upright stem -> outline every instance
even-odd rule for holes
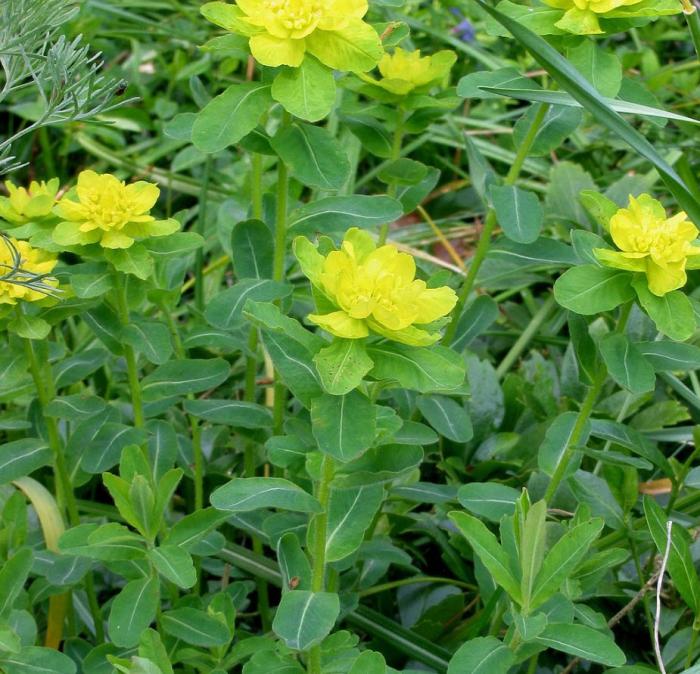
[[[288,169],[283,160],[279,158],[278,165],[278,171],[276,203],[275,245],[273,263],[273,281],[283,281],[285,274],[285,266],[287,247],[287,225],[289,180]],[[273,431],[277,434],[281,432],[286,404],[286,390],[275,374],[273,417]],[[292,121],[290,116],[285,110],[283,114],[282,125],[287,126]]]
[[[127,374],[130,391],[133,410],[134,424],[138,429],[144,427],[144,417],[142,396],[138,372],[136,357],[133,349],[129,344],[123,343],[122,346],[127,367]],[[125,287],[120,273],[115,271],[113,276],[115,285],[116,294],[117,311],[120,323],[123,327],[128,326],[130,322],[127,296]]]
[[[204,175],[199,195],[199,210],[197,224],[197,231],[200,235],[204,236],[206,225],[208,202],[208,195],[212,163],[211,155],[208,155],[204,167]],[[203,279],[204,253],[201,247],[197,249],[195,256],[195,305],[198,311],[203,312],[205,308]]]
[[[497,377],[500,379],[504,377],[512,365],[518,358],[530,342],[549,315],[555,303],[554,295],[550,295],[542,304],[529,323],[503,359],[496,370]]]
[[[695,48],[696,53],[700,58],[700,17],[697,7],[692,2],[692,0],[681,0],[681,4],[683,5],[683,10],[690,32],[692,41]]]
[[[489,209],[470,267],[459,293],[458,300],[452,313],[452,321],[447,327],[443,339],[443,343],[448,346],[452,343],[461,314],[472,290],[478,273],[490,247],[492,234],[497,224],[495,209]],[[504,180],[504,185],[513,185],[519,176],[523,165],[530,151],[549,108],[547,104],[540,103],[531,126],[517,151],[515,159]]]
[[[544,498],[549,504],[566,474],[573,454],[583,432],[607,377],[607,370],[602,366],[595,375],[591,386],[582,404],[571,435],[546,491]],[[621,308],[615,332],[620,333],[624,331],[633,304],[629,302]]]
[[[402,104],[397,107],[397,118],[396,125],[393,136],[392,148],[390,157],[391,161],[397,161],[401,156],[401,152],[405,129],[406,114]],[[378,245],[383,245],[387,240],[389,229],[389,223],[385,223],[381,225],[378,241]],[[397,191],[397,183],[393,183],[389,186],[388,195],[394,197]]]
[[[49,444],[54,460],[56,501],[61,512],[67,511],[69,526],[74,527],[80,525],[80,518],[70,476],[66,462],[61,438],[55,418],[50,416],[45,413],[46,408],[56,395],[56,391],[51,366],[47,359],[42,369],[31,339],[24,339],[25,352],[40,404],[43,417],[46,425]],[[95,626],[95,635],[98,643],[104,642],[104,630],[100,608],[95,590],[92,572],[88,572],[84,580],[89,607]]]
[[[204,504],[203,491],[203,475],[204,471],[203,460],[203,453],[201,435],[201,429],[197,418],[188,414],[188,421],[190,425],[194,455],[194,481],[195,495],[193,512],[202,509]],[[175,354],[178,360],[183,360],[187,358],[187,354],[182,342],[177,325],[166,303],[162,301],[159,306],[167,324],[172,338]],[[188,394],[188,399],[194,399],[193,394]]]
[[[317,499],[321,506],[321,511],[315,517],[312,523],[314,529],[313,564],[311,586],[311,592],[323,592],[325,588],[326,568],[326,542],[328,519],[328,508],[330,496],[330,490],[335,471],[334,459],[326,453],[323,459],[321,470],[321,478],[317,486]],[[316,645],[309,650],[308,674],[321,674],[321,653],[320,646]]]
[[[36,390],[47,431],[49,446],[53,455],[56,484],[55,489],[57,502],[60,510],[68,513],[68,520],[72,527],[80,523],[79,515],[70,477],[67,467],[61,439],[56,420],[45,413],[46,407],[55,397],[55,387],[51,367],[48,361],[42,367],[37,356],[32,340],[24,339],[25,351]]]

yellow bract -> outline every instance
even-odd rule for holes
[[[449,314],[458,299],[455,292],[446,286],[429,290],[424,281],[415,279],[416,266],[412,256],[399,252],[395,246],[388,244],[377,248],[370,234],[353,227],[346,234],[340,250],[332,251],[324,258],[307,238],[299,237],[294,242],[295,253],[305,274],[332,305],[334,310],[310,315],[308,319],[337,337],[351,339],[363,338],[373,332],[395,341],[417,346],[434,344],[440,337],[439,333],[416,327],[429,324]]]
[[[300,66],[308,52],[329,68],[345,71],[360,72],[371,70],[384,53],[378,33],[362,19],[368,10],[367,0],[238,0],[236,5],[219,2],[209,2],[202,7],[202,14],[212,22],[230,31],[248,36],[252,54],[261,64],[274,67],[285,65],[295,67]]]
[[[17,270],[13,275],[15,282],[0,281],[0,304],[16,304],[18,300],[33,301],[44,299],[46,295],[15,281],[29,281],[33,275],[49,274],[57,264],[56,256],[41,250],[33,248],[26,242],[9,238],[9,241],[0,240],[0,276],[6,275],[13,270]],[[57,287],[57,280],[44,279],[43,284],[50,286]],[[16,260],[14,250],[20,256]],[[27,272],[26,276],[21,272]]]
[[[591,34],[603,34],[599,24],[599,16],[605,18],[605,14],[624,6],[635,5],[644,0],[543,0],[546,4],[552,7],[565,10],[565,14],[555,25],[563,30],[580,35]]]
[[[14,225],[21,224],[50,215],[54,206],[59,187],[59,178],[55,178],[44,182],[31,181],[29,188],[18,187],[10,181],[6,181],[5,185],[9,193],[9,197],[0,197],[0,218]]]
[[[594,253],[601,262],[607,266],[646,274],[650,291],[657,296],[662,296],[685,285],[687,278],[685,270],[700,267],[700,247],[692,245],[700,232],[683,211],[668,219],[662,204],[645,193],[636,198],[630,196],[628,208],[619,209],[610,220],[609,227],[612,238],[619,251],[604,249],[594,249]]]
[[[444,84],[456,59],[456,54],[449,50],[443,50],[429,56],[421,56],[420,50],[406,51],[397,47],[391,55],[385,54],[379,63],[378,68],[382,78],[378,80],[366,75],[361,75],[362,79],[397,95],[406,95],[417,89],[427,89],[432,86]]]
[[[52,235],[55,243],[66,246],[98,244],[105,248],[116,249],[130,248],[136,239],[167,235],[179,229],[179,223],[172,219],[157,221],[150,213],[158,198],[160,191],[158,187],[142,180],[128,185],[111,174],[100,174],[87,170],[79,174],[76,192],[77,202],[64,197],[53,210],[63,221],[58,224]]]

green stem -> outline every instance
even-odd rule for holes
[[[187,417],[191,433],[194,457],[194,498],[193,513],[202,510],[204,506],[204,468],[201,429],[197,418],[188,414]],[[181,339],[178,327],[168,306],[165,301],[161,301],[159,305],[171,335],[176,358],[182,360],[186,359],[187,354]],[[197,580],[192,590],[195,595],[200,594],[201,576],[201,560],[195,556],[195,565]],[[194,399],[193,394],[188,394],[188,399]]]
[[[684,13],[690,32],[692,41],[696,51],[696,53],[700,58],[700,18],[698,9],[689,0],[682,4],[684,4],[683,14]]]
[[[278,165],[276,212],[275,245],[273,263],[273,281],[283,281],[285,274],[285,266],[287,247],[287,225],[289,182],[288,168],[280,158]],[[277,434],[281,432],[286,406],[286,389],[281,383],[275,372],[273,415],[273,431]],[[291,120],[290,115],[285,112],[282,121],[282,126],[287,126]]]
[[[252,217],[259,220],[262,219],[263,211],[263,192],[262,187],[263,165],[263,158],[261,154],[253,153],[251,159],[251,189]]]
[[[605,382],[607,377],[607,370],[602,366],[595,375],[591,386],[583,401],[571,435],[545,493],[544,499],[549,503],[552,499],[566,474],[572,457]],[[621,308],[615,332],[620,333],[624,331],[633,304],[629,302]]]
[[[190,427],[192,439],[194,458],[194,506],[193,511],[197,511],[202,509],[204,505],[204,490],[203,485],[204,471],[203,452],[201,434],[201,428],[197,418],[188,414],[187,416]],[[163,316],[168,326],[172,338],[175,355],[178,360],[184,360],[188,357],[181,340],[177,324],[173,318],[172,313],[165,302],[160,302],[160,308]],[[188,399],[194,399],[193,394],[188,394]]]
[[[397,117],[396,126],[394,132],[390,160],[395,161],[400,158],[405,130],[406,115],[403,106],[399,105],[397,109]],[[389,231],[389,223],[384,223],[381,226],[378,238],[378,245],[381,246],[386,242]],[[390,184],[388,191],[388,195],[392,197],[396,196],[398,186],[395,182]]]
[[[536,654],[531,657],[528,668],[527,673],[528,674],[536,674],[537,671],[539,654]]]
[[[208,204],[208,197],[212,163],[211,155],[208,155],[204,167],[204,174],[199,195],[199,208],[197,224],[197,231],[201,236],[205,236],[206,223]],[[197,249],[195,256],[195,306],[199,312],[203,312],[205,308],[203,266],[204,268],[204,252],[202,247]]]
[[[56,396],[56,390],[51,366],[47,359],[42,369],[31,339],[24,339],[25,352],[38,397],[43,417],[46,425],[49,444],[54,460],[56,501],[61,512],[67,512],[69,525],[73,527],[80,525],[80,518],[71,480],[66,462],[61,439],[57,424],[56,419],[46,414],[45,409]],[[95,635],[97,643],[103,643],[105,638],[103,623],[100,608],[95,590],[92,571],[85,576],[85,588],[89,607],[95,626]]]
[[[693,628],[689,646],[686,657],[685,668],[688,669],[691,667],[693,659],[693,655],[698,636],[699,631],[697,629]]]
[[[499,379],[503,378],[533,338],[550,313],[555,303],[554,295],[550,295],[542,304],[530,321],[528,325],[505,356],[496,370],[496,374]]]
[[[258,598],[258,607],[264,632],[268,632],[271,628],[269,590],[267,582],[261,578],[256,578],[256,586]],[[255,400],[256,386],[257,359],[252,355],[247,358],[244,400],[251,402]],[[256,473],[256,447],[254,442],[250,441],[246,444],[244,451],[244,477],[254,477]],[[252,354],[256,353],[258,342],[258,328],[252,327],[250,332],[248,345]],[[263,551],[262,541],[257,536],[252,535],[252,549],[255,554],[262,555]]]
[[[24,338],[24,343],[27,359],[36,390],[47,431],[49,446],[52,452],[54,461],[56,499],[61,512],[67,512],[70,525],[75,527],[80,523],[80,519],[69,473],[67,467],[61,439],[57,424],[56,419],[46,414],[45,409],[55,397],[55,388],[51,366],[47,359],[44,367],[40,364],[32,340]]]
[[[607,373],[605,370],[601,370],[596,376],[582,404],[571,435],[550,482],[547,488],[544,498],[549,503],[552,499],[565,476],[576,447],[582,435],[606,379]]]
[[[129,344],[123,343],[122,346],[127,367],[127,374],[131,397],[134,421],[134,425],[138,428],[144,427],[144,417],[142,396],[135,353],[133,349]],[[118,316],[122,327],[128,326],[130,322],[127,296],[125,286],[121,277],[120,273],[115,271],[113,276],[115,285],[115,292]],[[147,456],[147,450],[144,450]]]
[[[325,453],[321,469],[321,478],[317,486],[317,499],[321,506],[321,512],[316,515],[312,523],[314,530],[313,563],[311,587],[312,592],[321,592],[325,590],[326,567],[326,543],[328,516],[328,511],[331,483],[334,477],[335,467],[333,458]],[[321,650],[319,645],[310,648],[308,663],[308,674],[321,674]]]
[[[284,279],[287,243],[287,219],[289,188],[289,176],[288,169],[283,160],[279,159],[278,164],[278,173],[276,195],[276,213],[275,236],[275,243],[273,263],[273,280],[280,281]],[[283,126],[287,126],[290,119],[288,113],[285,113],[282,123]]]
[[[455,579],[433,576],[417,576],[415,577],[410,577],[388,582],[362,590],[358,594],[359,597],[365,597],[380,593],[389,590],[418,583],[425,583],[446,584],[461,588],[466,590],[473,591],[477,590],[477,586]]]
[[[445,332],[442,343],[449,346],[454,339],[459,319],[466,303],[472,291],[477,275],[490,247],[492,234],[497,224],[495,209],[489,209],[484,224],[472,261],[459,293],[458,300],[452,313],[452,319]],[[549,108],[548,104],[539,104],[537,111],[531,126],[517,152],[513,163],[504,180],[504,185],[513,185],[519,176],[523,165],[526,160]]]

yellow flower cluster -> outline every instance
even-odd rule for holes
[[[445,286],[431,289],[421,280],[415,279],[416,268],[413,256],[400,252],[391,243],[378,248],[368,233],[352,227],[345,236],[340,250],[331,251],[325,258],[308,239],[299,236],[294,243],[294,250],[303,271],[313,285],[335,309],[326,313],[310,314],[309,320],[336,336],[349,339],[365,338],[372,332],[392,340],[415,346],[425,346],[435,343],[440,337],[439,332],[426,329],[427,325],[447,315],[456,304],[457,296],[453,290]]]
[[[452,67],[456,61],[456,55],[453,51],[447,50],[440,51],[430,56],[421,56],[420,50],[406,51],[397,47],[392,54],[385,54],[377,65],[382,79],[376,79],[366,75],[360,75],[363,80],[397,95],[406,95],[416,90],[427,90],[432,86],[444,83],[447,78]]]
[[[228,30],[248,37],[252,55],[262,64],[273,67],[284,65],[299,67],[308,52],[329,68],[353,72],[361,72],[369,70],[376,65],[383,53],[381,42],[377,33],[370,25],[362,20],[368,10],[367,0],[238,0],[235,5],[222,2],[209,2],[202,7],[202,14],[212,22]]]
[[[62,219],[53,232],[53,241],[60,245],[68,246],[97,244],[110,249],[123,249],[131,247],[136,239],[168,235],[180,229],[175,219],[157,220],[149,213],[158,198],[160,192],[157,186],[144,181],[126,184],[110,174],[99,174],[87,169],[79,175],[76,191],[77,201],[64,197],[53,211]]]
[[[697,227],[687,219],[686,213],[682,212],[668,218],[662,204],[646,193],[636,198],[630,196],[628,207],[618,210],[611,218],[609,224],[610,234],[619,251],[604,249],[594,249],[595,254],[601,263],[607,266],[646,274],[650,291],[657,296],[662,296],[685,285],[687,280],[686,269],[700,268],[700,246],[693,245],[699,233]]]
[[[603,33],[600,27],[599,18],[604,18],[608,14],[621,7],[638,4],[644,0],[544,0],[545,3],[551,7],[565,10],[564,16],[555,25],[568,32],[581,35]]]
[[[47,182],[43,182],[31,181],[29,188],[19,187],[7,180],[4,184],[10,196],[0,198],[0,217],[12,225],[24,224],[29,221],[46,217],[50,215],[54,206],[59,187],[59,178],[53,178]]]
[[[25,241],[18,241],[12,238],[0,240],[0,277],[13,272],[14,282],[0,280],[0,304],[16,304],[18,300],[35,301],[43,299],[47,296],[22,283],[23,279],[29,281],[33,275],[40,275],[49,274],[54,268],[57,261],[55,256],[41,250],[33,248]],[[43,284],[54,287],[58,284],[55,279],[45,279]],[[26,272],[26,276],[22,273]]]

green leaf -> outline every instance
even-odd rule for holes
[[[347,156],[340,143],[324,128],[307,124],[295,123],[281,129],[271,140],[272,146],[289,169],[292,176],[296,178],[305,185],[327,190],[339,190],[347,181],[350,171],[350,165]]]
[[[273,270],[274,245],[272,233],[269,227],[263,221],[251,219],[235,223],[231,233],[231,254],[234,272],[239,279],[271,279]]]
[[[482,89],[489,93],[511,98],[533,102],[547,103],[560,108],[571,108],[578,109],[584,107],[576,99],[565,92],[539,89],[525,88],[492,87],[486,86]],[[599,100],[607,106],[610,110],[621,113],[626,113],[653,119],[672,119],[676,121],[694,124],[700,124],[700,120],[689,117],[648,105],[620,99],[607,98],[600,96]]]
[[[340,612],[340,605],[338,595],[333,593],[294,590],[284,593],[276,612],[272,627],[276,635],[283,640],[289,648],[304,651],[321,642],[331,631]]]
[[[573,412],[565,412],[555,417],[550,424],[538,451],[538,467],[549,476],[553,476],[569,444],[578,419],[578,414]],[[587,441],[590,430],[590,426],[587,422],[580,436],[579,443],[583,445]],[[577,467],[573,465],[567,470],[567,474],[572,474]]]
[[[316,368],[311,359],[311,354],[309,350],[293,339],[275,331],[265,330],[263,340],[266,348],[281,379],[294,395],[305,407],[309,408],[313,399],[322,394],[322,390],[319,377]]]
[[[320,348],[327,345],[326,341],[314,333],[303,327],[298,320],[282,314],[280,308],[271,303],[247,300],[244,310],[244,316],[258,327],[287,336],[305,348],[311,354],[317,353]]]
[[[656,378],[654,369],[635,344],[630,341],[626,335],[620,334],[609,334],[600,340],[599,348],[609,374],[619,385],[632,393],[639,394],[654,390]]]
[[[658,330],[672,339],[682,341],[689,339],[696,330],[696,319],[691,302],[685,294],[679,290],[668,293],[660,298],[649,291],[646,279],[643,275],[635,275],[632,281],[632,286],[636,292],[640,304],[655,324]]]
[[[465,368],[462,358],[453,351],[444,347],[419,348],[395,343],[368,346],[368,353],[375,364],[369,375],[378,380],[396,383],[400,387],[424,393],[454,389],[462,385],[465,377]]]
[[[179,587],[186,589],[193,587],[197,579],[196,571],[191,556],[181,547],[174,545],[162,545],[149,551],[148,555],[156,569],[162,576]]]
[[[506,236],[512,240],[521,243],[532,243],[538,238],[542,227],[543,217],[543,211],[538,198],[534,193],[517,187],[508,185],[500,186],[491,186],[490,192],[498,222]]]
[[[159,669],[158,674],[173,674],[173,670],[168,653],[162,641],[159,633],[153,629],[149,628],[142,634],[138,648],[140,656],[147,658],[157,665]]]
[[[532,156],[544,156],[557,149],[567,140],[580,124],[583,118],[581,110],[564,106],[552,105],[547,110],[543,121],[537,133],[531,149],[528,154]],[[538,112],[539,105],[532,105],[516,124],[513,130],[513,141],[516,147],[520,147],[524,142]],[[537,91],[532,94],[534,99],[541,93]],[[529,89],[525,92],[529,96]]]
[[[135,243],[130,248],[113,250],[111,249],[103,249],[103,254],[108,262],[118,271],[128,275],[135,276],[142,280],[147,280],[153,272],[154,264],[149,252],[143,244],[139,243]]]
[[[326,235],[342,234],[351,226],[367,229],[386,223],[392,223],[403,215],[403,208],[400,202],[395,199],[385,196],[352,195],[354,196],[335,196],[313,201],[292,212],[289,217],[289,232],[294,235],[303,234],[312,235],[318,232]]]
[[[609,666],[622,666],[626,661],[626,656],[609,635],[582,624],[565,624],[549,623],[543,631],[535,640],[539,644],[583,659]]]
[[[676,588],[683,599],[696,616],[700,613],[700,582],[690,550],[690,538],[685,530],[679,524],[674,524],[671,531],[671,541],[667,569]],[[667,526],[668,518],[663,510],[653,498],[646,496],[643,502],[646,522],[659,555],[665,555],[668,541]]]
[[[226,361],[220,358],[211,358],[207,359],[191,359],[172,361],[160,366],[142,380],[142,389],[144,400],[151,401],[163,398],[203,391],[216,388],[228,378],[230,371],[230,366]]]
[[[604,97],[613,98],[618,94],[622,81],[622,63],[612,51],[599,48],[593,39],[585,39],[577,46],[568,49],[567,56],[572,64]]]
[[[377,175],[378,179],[387,184],[392,185],[413,185],[418,183],[425,178],[428,172],[428,167],[420,162],[407,158],[401,158],[387,164]]]
[[[280,537],[277,547],[277,556],[283,581],[282,586],[284,591],[293,588],[301,590],[310,590],[312,574],[309,559],[302,549],[298,536],[292,532],[287,532]]]
[[[269,409],[256,403],[235,400],[206,398],[201,400],[186,400],[184,404],[185,410],[194,416],[211,422],[235,427],[256,429],[272,427],[272,416]]]
[[[547,553],[540,569],[535,578],[530,604],[530,609],[534,609],[540,606],[558,592],[561,586],[572,573],[583,559],[592,543],[596,540],[604,525],[603,519],[596,518],[584,522],[573,527],[562,536]]]
[[[464,98],[495,99],[499,97],[499,93],[491,93],[489,89],[527,89],[540,90],[541,88],[533,79],[525,77],[515,68],[510,67],[494,70],[486,70],[471,73],[461,78],[457,86],[457,94]]]
[[[500,522],[503,516],[513,514],[516,502],[520,496],[520,492],[512,487],[493,482],[485,483],[473,482],[460,486],[457,495],[461,505],[474,514],[494,522]]]
[[[624,303],[634,298],[634,291],[631,284],[632,275],[628,272],[592,265],[580,265],[567,270],[556,282],[554,286],[554,294],[557,301],[563,307],[580,314],[589,315],[600,313],[611,310]]]
[[[246,82],[232,85],[209,102],[198,114],[192,128],[192,141],[195,147],[203,152],[214,153],[238,142],[255,128],[262,114],[269,110],[272,100],[270,92],[270,85],[257,82]]]
[[[206,319],[212,326],[223,329],[228,330],[238,327],[244,323],[243,310],[247,300],[253,300],[263,302],[278,300],[287,296],[292,292],[292,285],[266,279],[260,278],[258,279],[243,279],[231,287],[219,293],[208,303],[204,314]]]
[[[47,444],[43,440],[31,438],[25,438],[0,445],[0,484],[4,484],[25,476],[29,475],[37,469],[50,464],[52,459],[52,454]]]
[[[334,486],[341,489],[367,485],[394,480],[402,476],[406,476],[418,467],[423,460],[424,454],[422,448],[414,445],[384,445],[380,447],[372,448],[350,463],[338,465],[338,471],[334,480]]]
[[[117,423],[107,422],[98,431],[90,443],[81,448],[81,468],[87,472],[95,474],[108,470],[118,463],[123,450],[130,445],[139,445],[146,441],[147,435],[143,429]]]
[[[521,535],[519,556],[522,573],[521,586],[524,606],[529,606],[538,572],[541,568],[544,557],[546,542],[546,527],[547,505],[545,501],[541,500],[531,506],[527,513]]]
[[[386,674],[387,668],[384,657],[381,653],[374,651],[364,650],[357,658],[348,672],[348,674]]]
[[[51,325],[39,317],[22,314],[9,322],[7,326],[9,331],[14,333],[23,338],[33,340],[44,340],[49,334],[51,330]]]
[[[342,462],[348,462],[358,457],[372,445],[375,436],[376,420],[376,408],[366,397],[355,390],[348,394],[340,396],[323,395],[312,401],[311,409],[312,431],[321,452],[329,454]]]
[[[190,607],[183,607],[164,612],[161,617],[162,629],[170,635],[188,644],[206,648],[225,645],[230,641],[232,635],[226,624],[202,610]]]
[[[0,657],[0,667],[5,674],[75,674],[76,666],[73,660],[64,653],[52,648],[29,646],[16,655]]]
[[[210,501],[215,509],[231,512],[245,512],[262,508],[278,508],[298,512],[317,512],[321,509],[317,500],[300,487],[289,481],[281,478],[264,478],[235,478],[217,489],[211,494]]]
[[[130,581],[114,599],[111,607],[108,624],[109,637],[117,646],[128,648],[135,646],[139,641],[142,633],[155,619],[159,601],[159,581],[157,577],[150,577]]]
[[[648,342],[638,342],[636,346],[644,357],[653,367],[658,372],[685,372],[700,369],[700,348],[693,345],[664,340]]]
[[[453,399],[445,396],[432,395],[430,396],[420,396],[416,401],[417,406],[424,418],[435,430],[446,438],[458,443],[467,443],[473,436],[473,430],[470,417],[464,406]]]
[[[330,345],[320,350],[313,359],[324,389],[331,395],[345,395],[360,385],[364,377],[372,368],[374,364],[372,359],[368,356],[364,340],[356,339],[335,339]]]
[[[282,104],[285,109],[294,116],[309,122],[317,122],[329,114],[335,102],[336,96],[336,87],[332,72],[321,64],[315,59],[307,55],[299,68],[284,68],[274,79],[271,90],[272,98]]]
[[[330,497],[326,533],[326,558],[328,562],[338,561],[347,557],[355,552],[361,545],[365,534],[371,525],[383,501],[384,491],[382,485],[376,484],[347,489],[332,489]]]
[[[548,72],[561,88],[568,92],[599,122],[646,159],[656,168],[663,180],[682,208],[694,222],[700,222],[700,205],[673,169],[659,154],[649,140],[648,140],[601,100],[598,92],[587,80],[548,43],[524,26],[491,7],[481,0],[477,0],[478,4],[489,14],[509,30],[512,35],[523,45]]]
[[[507,674],[515,663],[515,654],[498,639],[492,636],[475,638],[464,642],[452,657],[447,670],[448,674]]]
[[[137,320],[124,327],[121,334],[123,342],[131,346],[138,353],[142,353],[147,360],[157,366],[168,362],[173,350],[170,332],[167,326],[161,323],[151,321]]]
[[[480,520],[465,513],[454,511],[447,514],[472,547],[475,553],[491,575],[495,583],[501,586],[517,604],[521,602],[521,595],[520,584],[512,573],[508,556],[495,537]]]
[[[460,351],[467,346],[478,336],[489,328],[497,319],[499,315],[498,305],[492,298],[487,295],[480,295],[467,307],[463,314],[459,317],[454,339],[451,346],[455,351]]]
[[[5,617],[9,614],[27,579],[34,559],[34,555],[31,549],[26,547],[20,549],[11,556],[5,561],[0,569],[0,616]]]

